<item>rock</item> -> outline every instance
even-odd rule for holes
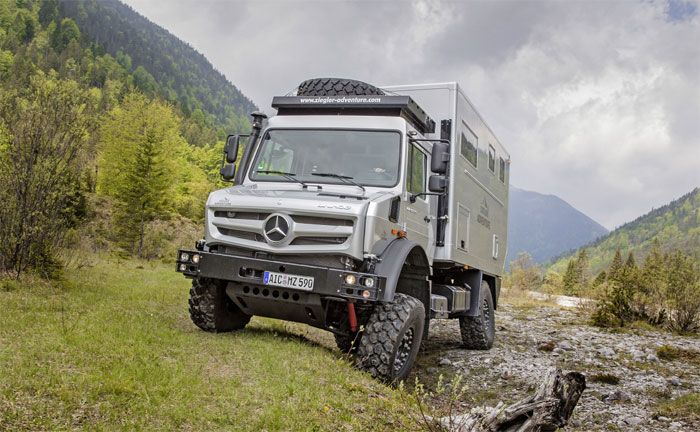
[[[556,354],[560,354],[564,353],[564,350],[562,348],[556,347],[558,348],[554,348],[554,350],[552,352]]]
[[[510,370],[507,369],[503,371],[502,372],[500,376],[502,378],[500,379],[507,380],[512,376],[512,372]]]
[[[633,416],[634,417],[629,417],[624,419],[624,422],[629,425],[632,426],[636,426],[640,424],[645,420],[639,417]]]
[[[684,425],[680,422],[671,422],[669,426],[671,430],[675,430],[679,429]]]
[[[667,417],[661,416],[660,415],[657,419],[658,421],[663,422],[670,422],[671,419]]]
[[[669,379],[669,383],[674,386],[679,386],[682,384],[680,379],[679,378],[674,376]]]
[[[631,400],[631,398],[629,394],[620,390],[616,390],[609,394],[603,396],[602,400],[609,403],[616,402],[627,402]]]
[[[441,358],[439,361],[439,366],[448,366],[452,364],[452,363],[449,359],[445,358]]]
[[[435,367],[429,367],[428,366],[427,371],[430,374],[434,374],[438,372],[438,369]]]
[[[608,347],[601,347],[597,349],[597,353],[601,356],[607,358],[611,358],[615,356],[615,352],[612,348]]]
[[[575,349],[571,343],[567,341],[562,341],[558,343],[558,347],[563,350],[568,351],[574,351]]]
[[[658,362],[660,361],[657,355],[652,353],[647,355],[646,360],[649,362]]]
[[[546,341],[548,342],[543,342],[539,344],[538,344],[537,348],[539,351],[550,352],[554,350],[555,346],[555,342],[553,341]]]
[[[580,420],[576,419],[573,419],[569,422],[572,427],[577,428],[582,426],[582,422]]]

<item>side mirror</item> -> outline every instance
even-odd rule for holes
[[[237,158],[240,139],[242,135],[228,135],[224,148],[225,159],[227,163],[234,163]]]
[[[449,158],[449,145],[445,143],[441,142],[435,142],[433,146],[431,154],[431,172],[438,174],[445,174],[447,170]]]
[[[429,181],[428,188],[430,192],[442,193],[446,190],[447,184],[447,178],[443,175],[430,175]]]
[[[226,163],[228,164],[224,164],[220,170],[220,173],[224,180],[229,181],[233,179],[235,175],[236,167],[233,163]]]

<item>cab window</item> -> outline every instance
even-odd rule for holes
[[[416,194],[425,192],[425,179],[427,156],[412,143],[409,147],[407,188],[408,192]]]

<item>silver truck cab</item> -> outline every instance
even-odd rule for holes
[[[254,315],[306,323],[333,332],[340,348],[355,355],[357,366],[390,383],[407,377],[432,318],[459,318],[464,344],[475,349],[489,349],[494,339],[494,314],[500,285],[500,274],[493,265],[473,267],[468,255],[484,261],[480,248],[460,244],[462,255],[444,252],[455,228],[475,231],[471,224],[450,215],[476,198],[457,200],[456,194],[475,193],[469,185],[455,184],[452,119],[443,119],[439,132],[434,121],[411,97],[387,92],[360,82],[366,94],[320,94],[328,91],[309,91],[305,81],[296,95],[273,98],[278,114],[267,120],[263,114],[253,113],[253,130],[249,137],[231,136],[226,143],[222,175],[236,185],[210,194],[206,207],[205,235],[194,250],[180,250],[176,270],[193,279],[189,309],[194,323],[208,332],[242,329]],[[503,259],[489,252],[487,264]],[[332,80],[336,85],[359,82],[350,80]],[[239,144],[247,140],[239,161]],[[471,238],[484,237],[473,231]]]

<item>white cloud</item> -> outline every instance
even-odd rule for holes
[[[556,194],[611,229],[700,185],[700,21],[697,1],[539,2],[449,2],[427,1],[365,2],[318,1],[196,2],[175,3],[168,1],[128,0],[135,9],[193,45],[261,107],[267,109],[272,96],[286,93],[305,78],[317,76],[345,76],[380,84],[456,80],[462,84],[473,101],[510,151],[513,161],[512,182],[522,188]]]

